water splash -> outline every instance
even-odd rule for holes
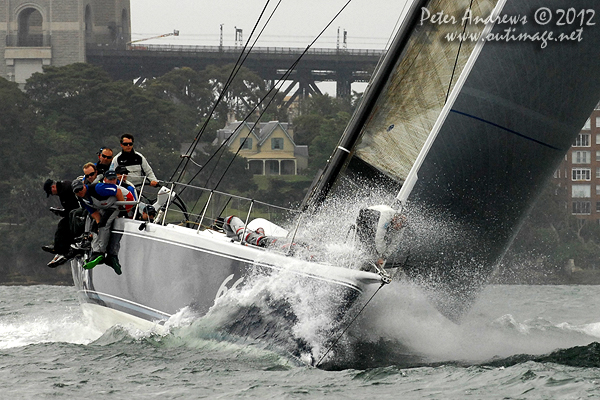
[[[81,310],[70,288],[46,286],[32,287],[0,287],[0,349],[6,349],[26,346],[31,344],[63,342],[79,344],[87,344],[99,337],[102,333],[95,329],[82,314]]]

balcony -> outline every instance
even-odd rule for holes
[[[7,35],[6,40],[5,59],[8,65],[14,65],[14,59],[42,59],[44,65],[49,65],[52,58],[51,43],[51,35]]]
[[[45,47],[51,47],[51,35],[44,35],[42,34],[38,35],[6,35],[6,48],[15,47],[38,47],[36,48]]]

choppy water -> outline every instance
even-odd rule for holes
[[[200,320],[183,311],[169,321],[170,332],[166,334],[135,331],[117,327],[105,333],[97,331],[81,312],[72,287],[0,287],[0,399],[67,398],[105,399],[250,398],[283,399],[331,398],[528,399],[561,399],[600,398],[600,326],[600,286],[493,286],[486,289],[462,325],[454,325],[434,311],[417,289],[398,286],[379,294],[346,340],[354,343],[354,368],[330,371],[309,367],[268,341],[237,337],[222,332],[215,321],[224,319],[226,306]]]

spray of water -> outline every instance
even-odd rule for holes
[[[330,365],[357,366],[369,366],[385,364],[419,364],[452,360],[472,363],[520,353],[541,354],[560,348],[585,344],[600,334],[597,323],[578,326],[541,320],[518,321],[510,314],[492,318],[475,312],[466,315],[460,325],[450,321],[437,310],[446,300],[445,293],[438,293],[426,283],[435,281],[434,277],[418,276],[394,282],[383,289],[333,350],[326,360]],[[255,339],[267,340],[309,363],[314,363],[328,348],[343,326],[332,299],[335,295],[313,283],[306,284],[284,270],[278,273],[266,275],[258,274],[244,286],[220,299],[207,317],[214,319],[216,329],[223,329],[235,335],[248,335]],[[296,237],[309,248],[311,257],[319,262],[356,269],[364,266],[367,258],[353,242],[350,228],[362,207],[378,204],[390,204],[393,198],[389,193],[373,190],[367,194],[357,193],[332,197],[319,211],[301,224]],[[451,243],[470,237],[464,233],[470,228],[451,221],[441,219],[436,213],[410,209],[410,225],[425,247],[431,243]],[[473,279],[484,282],[487,277],[475,268]],[[466,303],[476,300],[476,292],[464,294]],[[371,360],[368,353],[382,354],[385,359]],[[470,236],[475,244],[478,232],[469,232]],[[465,262],[474,263],[465,253]],[[455,300],[462,294],[453,293]],[[295,262],[293,258],[289,258],[290,266]]]
[[[0,349],[4,349],[27,346],[31,344],[61,342],[81,344],[87,344],[98,338],[102,333],[93,327],[82,314],[79,306],[63,307],[47,310],[42,314],[27,312],[16,312],[11,315],[3,315],[0,319]]]
[[[557,349],[585,345],[600,338],[599,323],[577,325],[564,322],[557,323],[540,317],[519,320],[509,313],[495,317],[493,305],[476,305],[471,313],[467,314],[461,324],[456,324],[443,317],[431,304],[421,288],[408,282],[394,282],[382,292],[374,302],[370,312],[366,313],[352,333],[354,341],[377,342],[387,348],[392,357],[378,362],[393,364],[402,363],[403,359],[393,359],[394,349],[401,346],[403,350],[420,357],[419,363],[431,363],[451,361],[469,364],[478,363],[497,358],[504,358],[517,354],[528,354],[537,355],[549,353]],[[501,302],[501,297],[496,297],[496,301]]]

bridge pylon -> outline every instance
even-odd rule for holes
[[[89,48],[125,48],[125,44],[131,40],[130,0],[28,0],[27,2],[17,1],[4,2],[5,6],[0,9],[0,52],[3,56],[3,60],[0,64],[0,76],[17,83],[22,87],[31,74],[42,71],[42,67],[47,65],[62,66],[73,63],[86,61],[86,53]]]

